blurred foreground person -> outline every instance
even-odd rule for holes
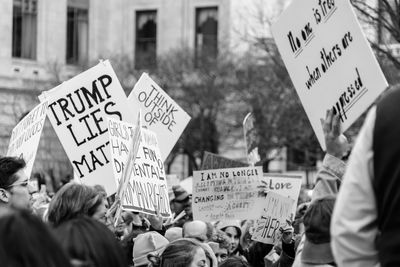
[[[148,258],[156,255],[166,247],[170,243],[167,239],[158,233],[154,231],[150,231],[139,235],[135,238],[133,248],[133,262],[135,267],[147,267],[150,262]]]
[[[56,227],[55,231],[57,239],[66,252],[70,260],[71,264],[75,267],[107,267],[111,266],[116,267],[125,267],[129,265],[126,262],[122,249],[112,232],[103,224],[89,217],[82,217],[69,220]]]
[[[0,157],[0,204],[6,205],[12,207],[20,209],[29,209],[31,197],[29,185],[29,177],[25,174],[24,169],[26,165],[25,161],[21,158],[11,157]]]
[[[206,252],[203,248],[202,244],[196,240],[192,239],[180,239],[170,243],[165,249],[159,256],[153,256],[149,257],[153,267],[210,267],[207,263],[207,257]],[[213,267],[217,267],[215,264],[210,266]]]
[[[66,221],[85,215],[93,218],[105,224],[107,220],[106,215],[106,203],[102,194],[97,192],[93,187],[81,184],[71,183],[63,186],[54,196],[50,203],[48,213],[48,221],[55,227]]]
[[[339,266],[400,266],[400,212],[400,166],[399,162],[400,156],[400,144],[399,140],[400,132],[400,85],[386,92],[373,108],[369,111],[351,154],[345,175],[343,185],[339,193],[333,215],[331,228],[333,252]]]
[[[46,225],[38,218],[25,210],[13,210],[0,208],[0,265],[3,267],[34,267],[38,266],[43,267],[70,267],[68,259],[61,247]]]

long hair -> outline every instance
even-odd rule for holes
[[[85,217],[76,218],[63,223],[54,229],[55,234],[61,245],[63,247],[74,266],[97,267],[106,267],[110,266],[117,267],[126,267],[127,265],[121,246],[111,231],[103,224],[91,218],[84,216]]]
[[[63,186],[55,195],[51,201],[49,206],[48,217],[48,221],[55,227],[68,220],[76,218],[85,215],[91,217],[96,212],[97,208],[101,205],[103,200],[103,196],[96,191],[93,187],[80,184],[71,183]]]
[[[70,267],[69,261],[62,248],[53,235],[48,227],[38,218],[27,211],[21,210],[10,210],[1,212],[0,219],[0,260],[1,266],[26,267],[40,266],[43,267]]]

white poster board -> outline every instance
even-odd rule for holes
[[[287,220],[289,220],[292,209],[293,204],[293,200],[289,198],[285,197],[273,192],[269,192],[266,197],[263,207],[264,207],[260,217],[257,219],[252,237],[252,240],[268,244],[274,244],[278,242],[281,236],[280,227],[284,228],[288,224]]]
[[[85,184],[92,185],[99,184],[104,186],[108,196],[116,192],[116,185],[113,174],[109,144],[107,121],[106,117],[110,117],[120,120],[124,120],[133,123],[137,116],[129,105],[126,95],[113,69],[108,61],[104,61],[86,71],[63,83],[50,91],[44,92],[39,98],[48,101],[49,106],[47,114],[54,129],[74,169],[74,171]]]
[[[143,73],[131,92],[128,97],[131,104],[137,111],[140,109],[142,110],[142,124],[150,130],[156,133],[158,138],[161,154],[164,161],[167,158],[169,154],[190,120],[190,116],[159,86],[151,79],[147,73]],[[141,103],[138,106],[137,103]]]
[[[265,186],[266,192],[273,192],[285,197],[288,197],[294,201],[292,211],[292,221],[296,213],[298,198],[300,193],[302,182],[302,175],[281,174],[267,173],[263,174],[262,182]]]
[[[258,147],[259,139],[258,132],[254,124],[255,124],[255,118],[253,113],[248,113],[243,121],[244,141],[245,139],[246,149],[246,153],[249,165],[254,166],[259,160],[260,162],[260,157],[258,151]]]
[[[33,109],[13,128],[7,152],[7,156],[19,157],[23,157],[26,163],[25,174],[30,177],[35,159],[46,117],[47,105],[47,101],[39,104]]]
[[[169,202],[168,188],[166,178],[164,166],[160,153],[156,134],[149,130],[145,129],[141,129],[138,152],[124,195],[122,199],[122,208],[126,210],[156,215],[156,208],[162,217],[171,217],[171,212]],[[132,136],[136,126],[132,124],[110,118],[108,122],[111,154],[112,162],[115,178],[118,183],[121,178],[122,172],[128,159],[128,155],[133,143]]]
[[[342,130],[344,131],[365,111],[388,85],[357,20],[356,16],[349,0],[336,0],[326,1],[310,0],[306,1],[300,0],[294,0],[291,4],[282,14],[279,19],[272,27],[274,38],[287,69],[316,135],[323,149],[325,149],[325,143],[320,118],[325,119],[327,109],[333,109],[335,114],[339,114],[342,122]]]
[[[262,178],[262,167],[246,167],[242,168],[238,168],[211,170],[197,171],[193,173],[192,207],[194,219],[197,220],[208,221],[229,220],[238,219],[242,220],[247,219],[256,219],[258,214],[255,212],[259,207],[258,203],[263,200],[258,195],[259,191],[258,187]]]

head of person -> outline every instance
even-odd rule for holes
[[[240,249],[240,245],[241,231],[240,222],[236,220],[231,220],[233,221],[223,221],[219,223],[217,228],[225,233],[229,239],[230,243],[229,254],[230,255],[236,254]]]
[[[202,244],[196,240],[192,239],[188,239],[184,238],[171,242],[159,256],[150,256],[149,259],[154,267],[208,267],[208,262],[206,252],[203,248]]]
[[[336,197],[332,196],[329,196],[317,199],[312,201],[304,215],[303,221],[305,228],[305,233],[306,239],[304,244],[302,256],[301,258],[302,262],[312,264],[327,264],[334,263],[334,260],[330,246],[330,223]]]
[[[150,262],[148,258],[153,255],[157,255],[161,251],[170,243],[165,237],[158,233],[153,231],[150,231],[139,235],[135,238],[133,248],[133,261],[135,267],[147,266]]]
[[[224,232],[220,230],[217,230],[213,236],[212,241],[208,243],[208,244],[212,249],[214,253],[219,264],[224,261],[228,258],[230,245],[230,240]]]
[[[180,213],[185,212],[185,216],[175,222],[175,226],[182,227],[185,222],[191,221],[193,220],[192,207],[191,196],[182,186],[178,185],[172,187],[173,192],[174,194],[174,198],[170,201],[171,210],[178,216]]]
[[[224,261],[224,262],[219,265],[219,267],[251,267],[249,263],[241,257],[237,256],[230,256],[229,258]]]
[[[105,223],[106,219],[105,214],[107,210],[104,197],[96,191],[93,187],[81,184],[70,183],[63,186],[54,196],[50,203],[48,211],[48,220],[54,227],[66,221],[84,215],[91,217],[101,222]]]
[[[182,233],[184,238],[192,238],[196,239],[201,242],[205,242],[209,241],[212,237],[214,231],[214,227],[209,223],[204,222],[199,220],[194,221],[186,222],[183,226]]]
[[[183,237],[182,231],[183,232],[182,228],[178,227],[172,227],[168,229],[167,229],[165,233],[165,238],[167,238],[169,242],[170,242],[174,241]]]
[[[114,235],[105,225],[87,216],[84,216],[66,221],[54,229],[57,239],[67,254],[72,265],[78,267],[104,267],[113,266],[118,267],[127,266],[123,252],[121,247]]]
[[[0,203],[2,203],[15,208],[24,209],[29,209],[31,197],[29,185],[29,177],[25,174],[24,169],[26,164],[23,158],[9,157],[0,157]]]
[[[70,267],[68,259],[62,248],[47,226],[36,216],[25,210],[19,210],[2,207],[0,213],[0,260],[1,266],[5,266],[26,267],[30,266],[53,267],[57,266],[64,267]]]

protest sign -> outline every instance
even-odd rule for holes
[[[109,118],[108,125],[111,154],[115,176],[119,184],[122,174],[124,171],[133,142],[138,142],[138,151],[130,173],[128,173],[129,177],[129,181],[123,189],[124,195],[121,200],[123,209],[136,212],[140,212],[155,215],[157,209],[160,215],[164,217],[171,217],[171,212],[169,204],[168,190],[163,162],[160,153],[156,134],[149,130],[145,129],[140,129],[140,133],[137,140],[132,140],[133,134],[137,126],[121,121]]]
[[[266,197],[263,203],[263,210],[260,217],[257,219],[252,237],[252,240],[268,244],[274,244],[280,240],[281,233],[279,229],[281,228],[284,229],[290,222],[290,215],[292,210],[293,204],[293,200],[287,197],[284,197],[278,194],[273,192],[269,192]]]
[[[247,167],[245,168],[238,168],[211,170],[195,171],[193,175],[192,208],[195,221],[196,220],[210,221],[240,219],[255,219],[259,214],[255,212],[258,206],[258,188],[262,174],[262,167]]]
[[[42,94],[40,98],[48,101],[49,106],[47,114],[54,129],[61,142],[68,157],[72,164],[74,171],[85,184],[93,185],[100,184],[104,186],[108,195],[110,195],[116,192],[116,184],[114,180],[110,154],[107,123],[106,117],[111,117],[129,122],[133,122],[137,117],[134,111],[130,106],[126,96],[109,61],[105,61],[63,83],[55,88]]]
[[[44,125],[46,117],[47,105],[47,101],[39,104],[32,110],[16,125],[12,131],[8,149],[7,152],[7,156],[23,157],[26,163],[25,174],[30,177],[35,159],[40,140],[40,138]]]
[[[252,166],[259,161],[260,161],[260,157],[258,151],[258,146],[259,138],[257,130],[255,127],[255,118],[253,114],[252,113],[248,113],[245,118],[243,122],[244,137],[246,146],[246,153],[248,161],[248,163]]]
[[[142,121],[144,126],[156,133],[160,142],[159,144],[161,153],[163,160],[167,158],[169,154],[190,120],[190,116],[172,99],[149,77],[147,73],[143,73],[139,80],[138,80],[128,98],[132,105],[137,110],[141,109],[143,113]],[[138,106],[137,103],[141,103]]]
[[[294,201],[292,211],[293,219],[296,213],[298,198],[300,193],[302,182],[302,175],[279,174],[269,173],[264,173],[261,184],[265,184],[264,185],[267,192],[273,192],[277,193],[282,196],[288,197]]]
[[[243,167],[247,167],[248,165],[244,163],[229,159],[206,151],[205,150],[201,170],[217,169],[230,168]]]
[[[339,114],[342,124],[343,132],[365,111],[388,85],[386,80],[360,27],[350,1],[331,0],[327,1],[312,0],[308,1],[294,0],[272,27],[274,38],[287,69],[316,135],[323,149],[325,149],[324,135],[320,119],[324,119],[327,110],[333,109],[334,114]]]

